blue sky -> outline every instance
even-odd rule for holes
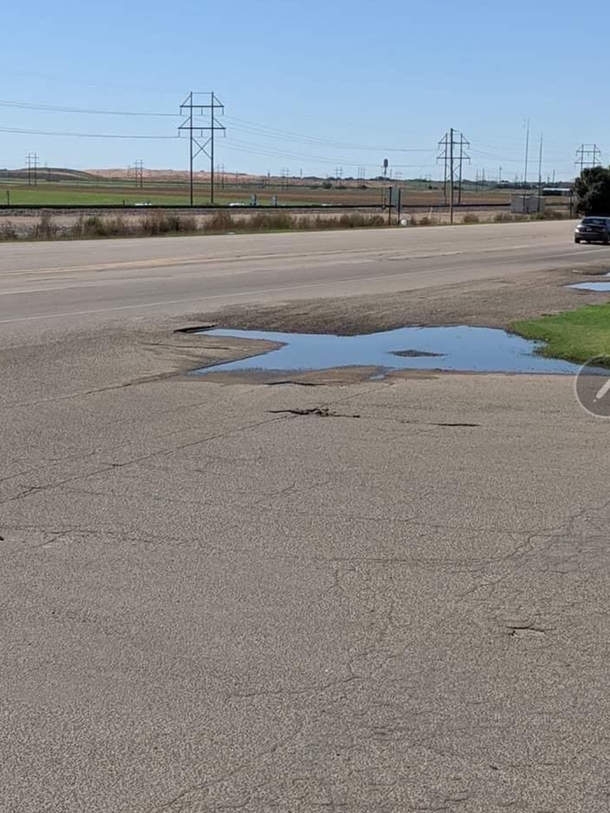
[[[524,121],[529,118],[531,131],[529,178],[538,177],[538,142],[544,133],[543,176],[572,177],[576,150],[582,142],[599,144],[604,163],[610,163],[610,107],[605,103],[608,66],[607,30],[610,17],[606,3],[591,0],[583,11],[569,0],[375,0],[172,0],[92,0],[25,0],[5,4],[0,62],[0,166],[23,166],[26,153],[37,151],[43,165],[80,167],[124,167],[141,158],[148,167],[183,169],[187,163],[187,142],[174,138],[180,116],[124,116],[32,109],[8,104],[175,114],[189,90],[214,90],[225,105],[227,137],[217,145],[217,163],[233,171],[333,174],[341,166],[344,175],[378,174],[385,156],[394,172],[407,177],[441,173],[435,144],[451,126],[462,131],[471,143],[472,164],[467,173],[512,178],[524,175]],[[54,132],[156,137],[151,139],[105,138],[47,135]]]

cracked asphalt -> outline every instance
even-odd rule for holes
[[[42,293],[0,311],[2,457],[0,464],[0,730],[0,810],[12,813],[190,813],[342,810],[357,813],[408,811],[567,813],[605,813],[610,807],[609,696],[608,685],[610,569],[607,425],[580,410],[570,377],[409,374],[372,382],[337,378],[311,387],[207,381],[184,373],[200,364],[249,352],[247,346],[172,332],[205,316],[204,303],[93,313],[97,289],[90,288],[89,313],[41,319]],[[472,289],[453,291],[453,307],[471,302]],[[428,276],[432,296],[448,283]],[[48,296],[49,314],[58,312],[56,290]],[[0,277],[13,260],[0,252]],[[78,285],[93,271],[72,272]]]

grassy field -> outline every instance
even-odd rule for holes
[[[585,306],[576,310],[529,321],[520,321],[513,324],[512,328],[519,334],[528,339],[545,341],[546,345],[541,351],[543,355],[583,363],[594,357],[605,356],[609,360],[605,366],[610,366],[610,303]]]
[[[26,176],[0,177],[0,204],[21,207],[31,205],[69,205],[80,206],[113,205],[119,206],[146,203],[161,205],[189,205],[189,189],[186,180],[145,179],[142,189],[125,179],[98,178],[86,173],[71,174],[65,170],[63,175],[55,170],[47,176],[42,172],[35,184],[28,184]],[[293,180],[287,185],[273,183],[262,186],[262,182],[224,182],[219,178],[214,201],[219,204],[238,203],[250,204],[251,195],[257,195],[259,205],[271,205],[275,195],[280,205],[332,204],[374,206],[382,204],[384,191],[382,181],[368,181],[365,188],[354,182],[332,182],[331,188],[324,188],[323,182]],[[439,207],[444,203],[442,185],[419,182],[401,182],[403,205]],[[463,204],[509,204],[513,190],[488,188],[476,190],[465,186],[462,197]],[[197,181],[195,188],[195,204],[205,205],[210,201],[209,181]],[[387,186],[399,183],[388,181]]]

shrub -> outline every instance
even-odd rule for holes
[[[259,212],[252,216],[248,222],[248,228],[258,231],[290,230],[296,227],[298,222],[294,217],[287,212],[281,212],[265,213]]]
[[[515,216],[508,212],[503,211],[496,214],[493,219],[496,223],[510,222],[514,222]]]
[[[204,223],[203,230],[207,232],[213,232],[234,231],[237,225],[231,214],[225,211],[218,211]]]
[[[11,221],[3,223],[0,227],[0,241],[13,241],[18,239],[18,235]]]
[[[196,219],[192,216],[183,216],[173,213],[167,213],[164,211],[154,211],[146,216],[140,225],[140,229],[143,234],[148,235],[155,236],[167,234],[174,234],[197,231],[197,226]]]
[[[31,235],[34,239],[49,240],[57,237],[59,232],[59,227],[53,220],[49,212],[43,211],[39,221],[33,228]]]
[[[563,220],[568,216],[568,212],[556,209],[549,209],[545,211],[543,216],[545,220]]]
[[[479,224],[480,220],[479,216],[474,213],[469,212],[464,215],[463,222],[465,224]]]

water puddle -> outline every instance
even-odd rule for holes
[[[372,380],[380,380],[387,372],[399,370],[427,370],[489,373],[558,374],[576,374],[580,366],[566,361],[546,358],[536,353],[543,345],[497,329],[463,326],[452,327],[409,327],[380,333],[352,336],[280,333],[217,329],[205,331],[202,335],[240,339],[263,340],[282,345],[278,348],[246,359],[212,365],[196,372],[201,375],[213,372],[295,372],[316,371],[350,367],[373,367]]]
[[[586,281],[588,282],[574,283],[565,286],[573,289],[597,292],[610,292],[610,281],[599,282],[595,281]],[[602,279],[606,279],[610,278],[610,271],[602,276]]]
[[[592,282],[587,282],[572,284],[566,287],[574,289],[598,292],[610,292],[610,281],[606,282],[598,282],[590,281]]]

